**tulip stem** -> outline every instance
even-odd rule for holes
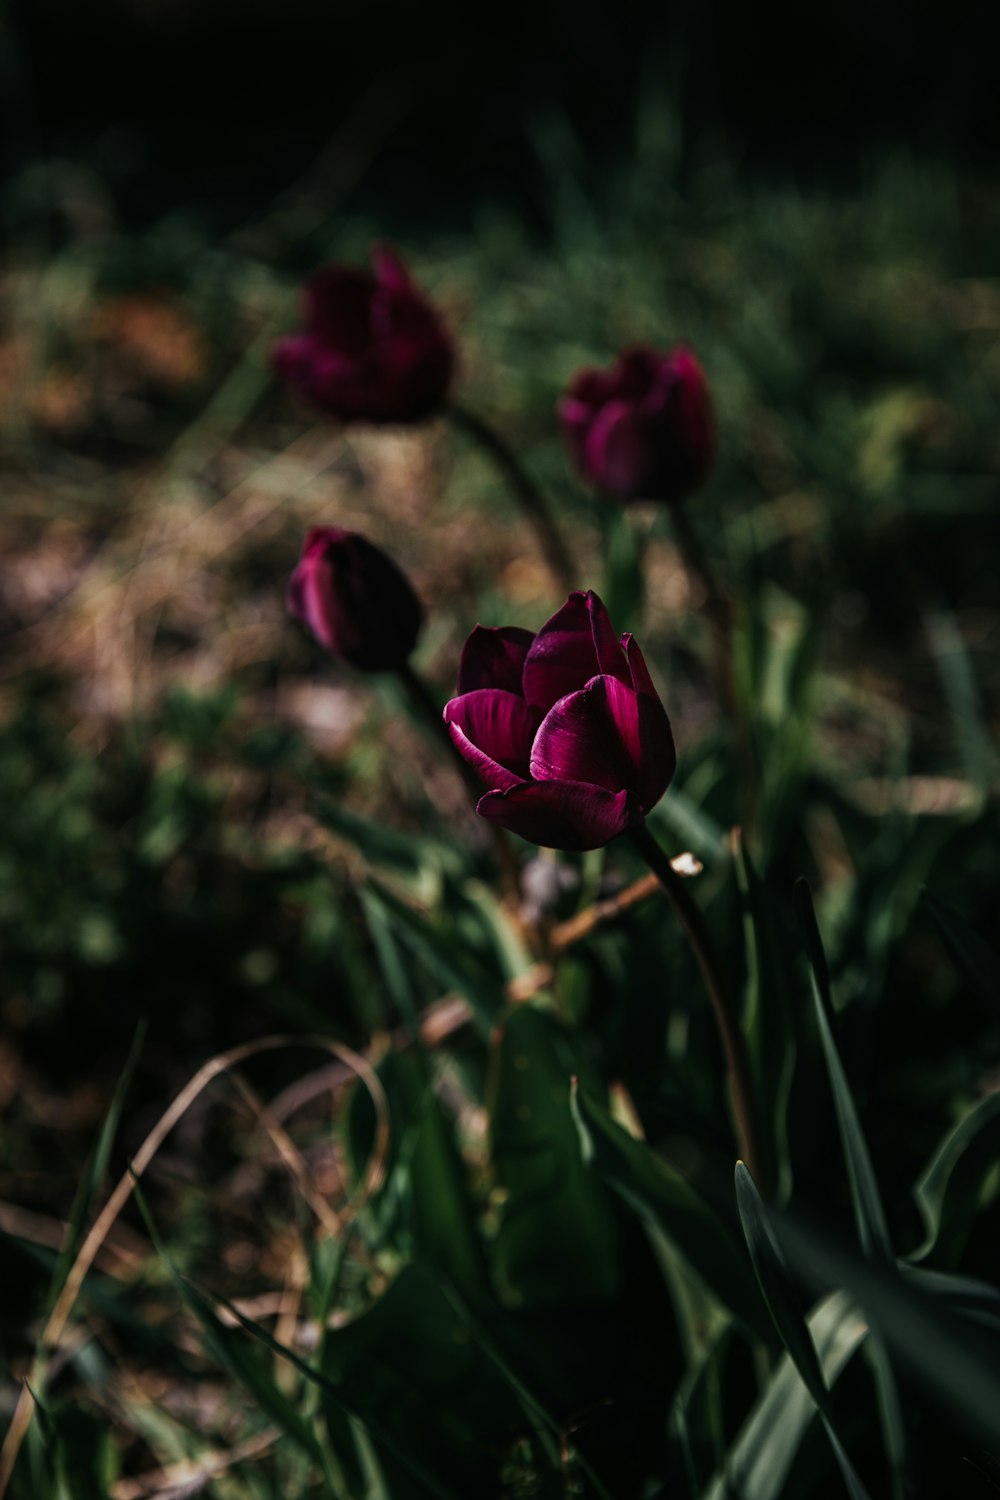
[[[415,710],[437,742],[445,744],[451,762],[464,781],[474,805],[484,793],[484,788],[472,769],[459,753],[444,722],[441,709],[424,680],[407,660],[395,673],[402,683]],[[520,904],[521,894],[520,867],[513,849],[503,829],[494,823],[486,822],[507,893]]]
[[[735,620],[733,603],[721,587],[683,504],[678,502],[670,510],[675,542],[689,582],[697,585],[703,596],[702,611],[711,630],[714,672],[720,704],[735,737],[738,760],[741,764],[744,804],[741,817],[744,827],[753,829],[756,823],[756,757],[751,730],[741,704],[734,659],[733,641]]]
[[[667,855],[646,827],[631,832],[632,841],[666,893],[683,928],[708,992],[727,1063],[731,1098],[741,1154],[755,1180],[765,1192],[770,1181],[767,1158],[763,1148],[759,1109],[746,1041],[730,987],[701,911],[689,891],[684,879],[675,872]]]
[[[577,588],[580,582],[576,567],[542,491],[524,467],[514,449],[496,428],[479,414],[453,401],[448,409],[457,426],[468,434],[488,455],[513,488],[524,516],[533,529],[551,572],[562,588],[568,593]]]
[[[694,583],[703,595],[702,610],[711,627],[714,640],[716,674],[723,708],[731,718],[735,715],[737,697],[732,647],[733,619],[732,603],[720,587],[699,539],[682,504],[676,504],[670,512],[675,542],[689,583]]]

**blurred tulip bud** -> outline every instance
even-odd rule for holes
[[[675,771],[676,757],[669,722],[636,642],[627,634],[618,639],[602,601],[592,592],[575,592],[536,635],[520,628],[474,629],[464,647],[459,670],[459,695],[446,704],[444,715],[456,747],[488,788],[476,809],[484,817],[535,843],[566,850],[584,850],[603,846],[623,831],[639,826],[666,789]]]
[[[388,556],[362,535],[333,526],[310,529],[288,587],[287,606],[292,616],[303,623],[325,650],[363,671],[398,670],[405,665],[418,639],[424,612],[407,578]]]
[[[564,437],[579,471],[601,491],[624,502],[640,499],[676,502],[707,479],[714,459],[714,433],[708,385],[700,365],[691,351],[680,346],[666,355],[644,345],[623,353],[609,370],[585,369],[578,372],[557,407]]]
[[[399,258],[385,246],[373,250],[371,271],[344,265],[325,266],[307,284],[304,295],[304,324],[302,332],[279,339],[272,349],[272,365],[278,377],[319,410],[340,420],[382,423],[414,423],[436,413],[445,402],[453,370],[455,350],[440,317],[413,282]]]

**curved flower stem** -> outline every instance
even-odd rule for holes
[[[632,841],[664,889],[681,923],[707,989],[727,1063],[731,1096],[741,1155],[758,1185],[766,1192],[770,1182],[769,1164],[763,1148],[759,1109],[746,1042],[729,985],[700,909],[693,899],[683,878],[674,871],[669,858],[646,827],[631,832]]]
[[[735,615],[732,601],[722,589],[683,504],[678,503],[671,507],[671,518],[675,542],[689,581],[695,582],[704,596],[703,612],[712,633],[713,668],[720,705],[734,733],[741,776],[744,804],[742,819],[745,828],[753,829],[756,825],[757,781],[756,758],[751,730],[741,704],[737,684],[733,646]]]
[[[457,751],[442,716],[441,709],[425,682],[407,661],[396,673],[417,712],[435,739],[446,747],[451,762],[464,781],[474,804],[483,795],[484,789],[472,769]],[[520,868],[513,849],[504,831],[494,823],[486,822],[507,893],[520,904],[521,894]]]
[[[562,588],[568,593],[579,587],[580,581],[576,567],[552,514],[544,494],[522,465],[521,460],[506,439],[482,416],[457,403],[450,403],[448,409],[453,420],[485,451],[512,486],[525,517],[533,529],[550,570]]]

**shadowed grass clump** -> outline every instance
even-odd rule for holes
[[[177,220],[146,236],[87,236],[67,218],[47,259],[18,244],[3,277],[0,737],[0,1274],[3,1278],[0,1490],[20,1500],[307,1497],[769,1497],[990,1495],[998,1468],[1000,957],[990,936],[997,884],[998,292],[989,274],[1000,239],[994,196],[920,161],[887,161],[851,196],[740,184],[709,174],[680,192],[667,137],[648,119],[633,168],[597,192],[552,169],[552,237],[543,246],[507,217],[485,215],[479,237],[421,244],[411,263],[459,340],[462,400],[496,424],[546,497],[586,586],[599,589],[617,625],[638,631],[678,742],[678,774],[647,827],[701,914],[739,1012],[767,1172],[739,1171],[723,1051],[682,929],[629,846],[569,857],[517,844],[522,903],[500,890],[493,849],[457,775],[398,684],[332,664],[285,616],[284,589],[308,526],[338,525],[367,534],[404,565],[428,611],[415,665],[443,704],[471,625],[538,624],[563,601],[502,473],[445,419],[407,431],[325,425],[272,385],[265,352],[292,322],[298,277],[326,257],[362,259],[371,226],[306,218],[292,202],[217,244]],[[694,347],[711,383],[720,450],[712,479],[684,509],[612,507],[579,487],[558,438],[554,404],[572,373],[632,342]]]

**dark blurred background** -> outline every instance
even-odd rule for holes
[[[683,166],[696,171],[716,152],[744,170],[853,181],[878,149],[897,144],[970,163],[991,159],[1000,143],[1000,95],[996,87],[1000,8],[986,0],[895,0],[877,5],[847,0],[812,8],[786,0],[713,0],[654,5],[638,0],[539,0],[496,8],[454,3],[389,7],[347,0],[95,0],[15,0],[8,10],[4,51],[4,169],[9,174],[44,155],[82,160],[110,184],[125,222],[139,227],[177,206],[201,208],[219,228],[229,227],[315,167],[352,211],[388,213],[400,225],[463,226],[482,200],[509,200],[544,226],[546,188],[538,167],[537,130],[548,117],[566,122],[587,169],[610,171],[630,146],[636,99],[649,91],[668,96],[680,122]]]

